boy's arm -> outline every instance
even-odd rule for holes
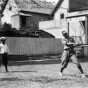
[[[8,54],[10,51],[7,45],[6,44],[6,50]]]

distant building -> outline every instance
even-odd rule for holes
[[[8,1],[9,0],[0,0],[0,28],[2,23],[1,20],[2,15],[3,17],[3,12],[5,8]]]
[[[67,30],[68,32],[68,21],[69,23],[69,34],[72,36],[81,36],[82,38],[82,40],[85,44],[85,34],[86,36],[85,31],[85,26],[84,28],[85,23],[85,19],[86,19],[85,15],[88,14],[87,5],[86,6],[82,4],[83,0],[79,1],[81,0],[58,0],[58,1],[53,11],[52,12],[53,20],[51,21],[40,22],[40,28],[50,33],[54,34],[57,38],[61,38],[62,37],[61,35],[61,31],[63,30]],[[87,4],[88,2],[88,0],[85,0],[85,3],[83,4]],[[44,27],[43,24],[47,25]],[[82,3],[79,5],[77,4]],[[51,25],[52,24],[54,25]]]
[[[14,27],[18,29],[18,30],[21,29],[27,28],[34,29],[38,29],[39,25],[39,22],[42,21],[51,20],[52,18],[50,15],[54,6],[52,3],[44,1],[36,0],[8,0],[8,2],[3,12],[2,22],[6,22],[12,24],[12,27]]]

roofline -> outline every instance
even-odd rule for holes
[[[35,12],[29,11],[20,10],[20,12],[26,12],[34,14],[38,14],[50,16],[50,14],[46,13]]]
[[[6,1],[3,8],[2,7],[1,14],[3,14],[3,10],[4,11],[9,0],[6,0]]]
[[[56,6],[52,12],[51,15],[53,18],[55,13],[58,9],[58,7],[59,9],[61,5],[64,0],[59,0]]]
[[[29,12],[38,14],[42,14],[50,16],[51,13],[46,13],[34,12],[30,11],[26,11],[24,12]],[[3,13],[3,11],[4,11],[9,0],[6,0],[6,2],[2,11],[0,12]],[[37,2],[33,0],[33,3],[34,1],[37,5],[38,3]],[[19,11],[23,11],[25,10],[21,10]]]
[[[80,17],[84,16],[88,16],[88,14],[83,14],[81,15],[77,15],[65,17],[68,19],[71,18]]]
[[[80,9],[82,8],[78,9],[73,9],[75,10],[71,9],[73,10],[68,10],[69,13],[73,12],[80,11],[88,10],[88,7],[86,8]]]

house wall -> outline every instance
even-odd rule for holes
[[[28,18],[26,21],[27,22],[26,26],[31,28],[32,29],[38,29],[39,25],[40,18],[38,17],[40,16],[34,15],[33,15],[29,17]]]
[[[14,4],[14,0],[9,0],[3,13],[4,16],[1,18],[2,23],[6,22],[7,23],[12,24],[13,23],[11,17],[16,14],[18,14],[18,9],[15,3]]]
[[[64,1],[61,6],[56,12],[54,16],[54,19],[50,21],[41,21],[39,24],[40,29],[44,30],[52,34],[57,38],[62,38],[61,33],[62,30],[67,30],[68,29],[67,22],[66,18],[68,14],[67,12],[68,8],[68,1],[70,0],[64,0]],[[64,14],[64,18],[62,20],[60,17],[61,14]],[[45,25],[47,26],[44,26]]]
[[[14,0],[9,0],[3,13],[4,15],[2,18],[2,23],[6,22],[7,23],[12,24],[12,26],[18,29],[21,28],[20,17],[18,17],[22,14],[24,15],[22,16],[27,16],[28,17],[26,21],[27,24],[25,25],[31,27],[33,29],[38,29],[39,27],[39,21],[43,21],[48,20],[51,18],[49,16],[42,14],[36,14],[35,12],[35,14],[24,11],[23,12],[19,12],[19,9],[15,3]]]
[[[54,17],[53,21],[49,21],[48,22],[44,21],[40,23],[40,28],[41,28],[46,31],[48,32],[48,29],[50,34],[50,32],[55,35],[55,33],[53,33],[53,30],[56,30],[57,32],[56,33],[56,37],[58,32],[58,34],[62,34],[60,32],[63,30],[68,30],[68,22],[67,18],[68,16],[72,16],[74,14],[78,15],[76,14],[79,13],[77,14],[81,13],[82,15],[83,11],[82,12],[78,12],[74,13],[76,12],[70,13],[68,12],[69,6],[69,0],[64,0],[60,7],[60,9],[59,7],[54,16]],[[81,36],[82,37],[84,44],[85,42],[85,30],[79,21],[75,20],[76,21],[70,21],[69,24],[70,35],[73,36]],[[64,14],[64,18],[62,20],[61,15],[62,14]],[[46,25],[44,28],[43,24]],[[53,24],[51,27],[52,22],[53,22]],[[60,37],[63,37],[61,36],[57,35]],[[61,30],[61,31],[57,31],[59,30]],[[51,28],[51,32],[50,30]]]
[[[39,25],[40,29],[45,29],[54,28],[56,26],[56,22],[53,20],[49,20],[51,21],[43,21],[39,22]]]
[[[66,18],[68,14],[67,10],[68,12],[68,7],[69,5],[68,4],[69,0],[64,0],[60,7],[60,9],[59,7],[54,16],[54,20],[58,20],[59,21],[59,25],[62,27],[63,25],[63,28],[67,28],[67,23]],[[64,14],[64,18],[62,20],[61,18],[61,14]]]
[[[20,20],[19,15],[13,15],[15,16],[11,16],[11,20],[12,24],[11,22],[12,26],[12,27],[16,28],[18,31],[20,27]]]
[[[39,22],[41,22],[41,21],[46,21],[46,20],[49,20],[50,18],[49,16],[46,16],[46,15],[41,15],[41,14],[32,14],[32,13],[25,13],[25,14],[30,14],[30,16],[26,16],[28,18],[26,19],[26,26],[25,27],[29,27],[30,29],[34,29],[35,30],[39,29]],[[25,16],[25,15],[24,15]],[[23,27],[23,26],[22,26]]]

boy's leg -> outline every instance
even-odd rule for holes
[[[76,64],[81,74],[81,77],[84,78],[86,77],[83,70],[81,65],[78,61],[78,57],[77,59],[76,55],[72,55],[72,57],[71,58],[73,63]]]
[[[82,75],[84,73],[81,65],[78,60],[78,59],[74,53],[71,57],[72,62],[77,65],[78,68]]]
[[[7,64],[8,64],[7,54],[5,54],[7,53],[3,54],[3,63],[5,67],[6,72],[8,72]]]
[[[0,68],[2,64],[2,55],[0,53]]]
[[[62,59],[61,57],[62,60],[60,72],[62,73],[63,71],[67,66],[69,61],[69,57],[68,56],[69,52],[68,51],[64,51],[62,55]]]

